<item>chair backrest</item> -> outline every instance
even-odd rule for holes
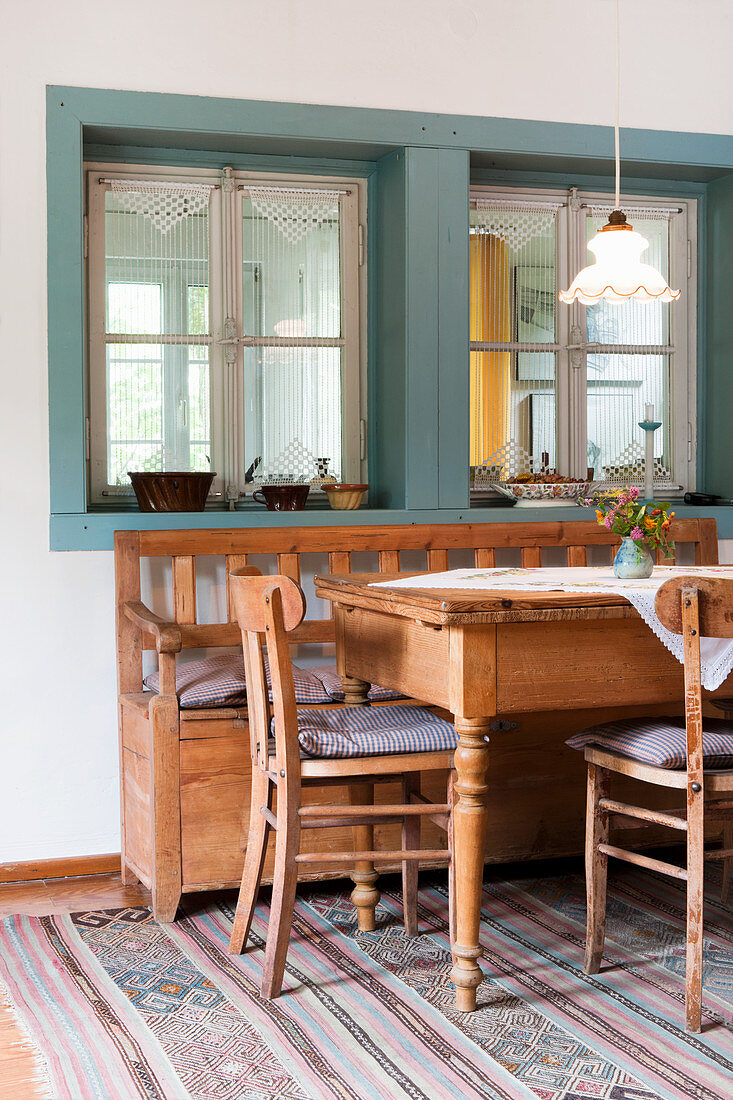
[[[682,635],[684,648],[685,706],[687,746],[687,770],[690,781],[702,783],[703,765],[703,729],[700,637],[733,638],[733,579],[721,577],[708,578],[691,575],[682,575],[666,581],[657,592],[655,607],[660,623],[673,633]]]
[[[304,594],[298,585],[288,577],[254,575],[248,567],[230,572],[233,613],[241,630],[247,693],[248,717],[253,767],[267,765],[271,714],[275,720],[277,770],[295,774],[299,760],[297,716],[288,633],[296,629],[304,617],[306,604]],[[273,700],[271,711],[263,655],[263,642],[267,652]]]
[[[147,558],[172,562],[172,606],[184,649],[239,646],[241,633],[233,615],[231,574],[246,565],[253,554],[263,569],[300,583],[301,566],[308,569],[307,554],[327,555],[329,573],[342,574],[352,571],[352,555],[358,551],[376,554],[380,572],[392,573],[408,567],[400,554],[411,553],[413,570],[443,571],[451,567],[450,552],[469,551],[477,568],[495,566],[497,550],[518,549],[523,566],[541,566],[543,551],[561,548],[568,566],[587,565],[589,549],[611,560],[619,538],[591,521],[481,523],[317,526],[309,527],[252,527],[157,531],[119,531],[115,533],[115,564],[118,607],[141,599],[141,574]],[[119,691],[136,693],[142,690],[142,652],[155,649],[155,638],[144,633],[119,611],[117,619]],[[211,569],[211,558],[223,561],[226,573],[227,622],[199,622],[197,611],[197,562],[207,558],[206,569]],[[671,534],[678,546],[693,546],[695,565],[717,564],[717,532],[715,519],[673,519]],[[315,618],[312,614],[288,634],[291,644],[310,643],[327,644],[335,641],[333,618]],[[415,564],[416,551],[423,560]],[[362,562],[353,571],[365,570]]]

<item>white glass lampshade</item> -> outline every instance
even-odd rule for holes
[[[649,246],[646,238],[624,222],[626,218],[615,211],[609,223],[602,227],[588,245],[588,249],[596,256],[596,262],[582,269],[567,290],[559,294],[560,300],[567,304],[577,300],[588,305],[603,299],[615,304],[620,304],[632,298],[641,301],[674,301],[680,297],[680,291],[671,289],[660,272],[640,260],[641,254]]]

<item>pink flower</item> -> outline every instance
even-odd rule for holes
[[[606,515],[604,521],[604,525],[607,529],[611,528],[613,521],[613,515],[610,513]]]
[[[635,526],[630,533],[630,537],[635,540],[639,540],[644,537],[644,533],[639,526]]]
[[[628,490],[631,500],[635,500],[638,498],[640,490],[636,487],[632,487]]]
[[[629,502],[631,498],[624,492],[619,496],[618,503],[620,505],[624,505]]]

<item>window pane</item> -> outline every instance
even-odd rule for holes
[[[485,467],[486,476],[507,479],[555,461],[555,393],[556,355],[554,350],[543,351],[542,345],[554,345],[556,338],[556,206],[477,200],[471,212],[470,258],[471,416],[471,465]],[[501,345],[515,345],[505,351]]]
[[[118,334],[124,333],[158,334],[163,332],[162,287],[161,283],[120,282],[109,281],[107,285],[107,332]]]
[[[645,405],[652,404],[655,410],[655,420],[662,420],[662,426],[655,434],[655,475],[657,479],[668,477],[671,464],[670,453],[669,392],[669,357],[660,355],[620,354],[589,355],[587,412],[588,466],[593,467],[597,479],[621,482],[638,481],[644,478],[644,432],[638,425],[645,417]]]
[[[254,188],[243,193],[243,318],[245,334],[262,339],[262,346],[245,349],[244,415],[245,467],[256,463],[255,479],[314,479],[327,473],[340,477],[342,440],[341,389],[342,352],[340,347],[298,346],[298,340],[337,340],[341,338],[341,210],[336,193]],[[282,340],[297,342],[286,347],[278,343]]]
[[[258,325],[265,336],[296,337],[339,337],[341,333],[340,214],[338,198],[330,197],[320,198],[304,191],[305,199],[290,191],[245,191],[243,241],[245,271],[244,278],[244,314],[248,335],[258,335]]]
[[[209,354],[209,188],[159,184],[141,186],[128,183],[105,193],[105,262],[107,345],[107,447],[109,484],[129,485],[127,470],[209,469],[211,452]],[[127,336],[131,342],[109,343],[109,336]],[[189,336],[205,337],[202,344],[187,344]]]
[[[160,346],[139,344],[133,345],[111,345],[107,346],[107,366],[108,484],[113,485],[129,485],[128,471],[162,469],[164,445],[163,438],[163,350]]]
[[[311,480],[321,476],[341,476],[341,350],[337,348],[247,348],[245,352],[245,384],[246,400],[245,435],[245,464],[248,468],[258,459],[256,478]]]

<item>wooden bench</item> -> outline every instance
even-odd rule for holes
[[[499,551],[517,550],[523,566],[540,566],[549,554],[552,564],[585,565],[610,561],[617,539],[593,522],[320,527],[117,532],[115,536],[123,880],[140,879],[152,892],[156,919],[172,921],[182,892],[238,886],[242,868],[250,779],[246,706],[182,710],[175,692],[175,662],[184,651],[241,646],[241,635],[231,613],[228,572],[249,564],[300,581],[303,555],[319,554],[333,574],[352,572],[352,553],[375,554],[380,572],[398,572],[402,554],[410,558],[407,568],[441,571],[453,566],[451,551],[469,552],[477,568],[494,566]],[[491,809],[487,858],[497,862],[581,852],[584,777],[573,752],[564,748],[565,737],[609,712],[585,710],[528,716],[516,728],[496,730],[490,774]],[[695,564],[717,563],[717,533],[714,519],[687,519],[674,522],[673,535],[679,547],[691,543]],[[219,559],[228,621],[202,622],[197,611],[197,572],[214,568],[211,558]],[[170,571],[168,601],[173,614],[159,616],[141,602],[142,579],[152,559]],[[313,617],[311,608],[293,640],[300,644],[326,644],[334,642],[333,621]],[[161,682],[159,695],[143,689],[143,651],[157,652]],[[349,844],[345,831],[311,832],[314,851]],[[395,848],[394,825],[377,828],[377,845]],[[426,847],[442,846],[444,839],[427,823],[422,840]],[[326,877],[329,865],[309,864],[308,877]],[[333,789],[309,794],[313,801],[333,800]],[[435,792],[428,785],[427,794],[436,797],[445,778],[435,774]],[[396,792],[386,784],[379,796],[395,802]]]

